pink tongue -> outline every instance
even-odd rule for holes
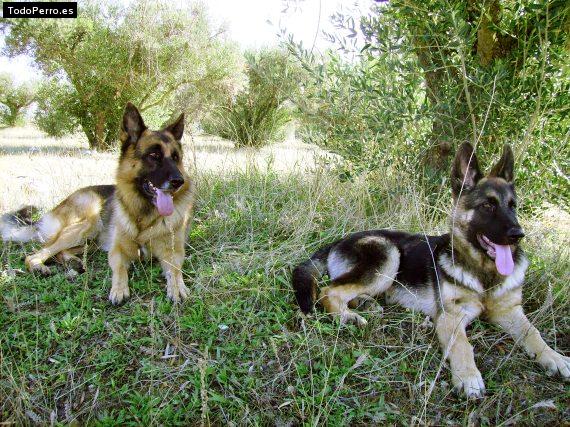
[[[172,196],[164,192],[157,188],[156,192],[157,196],[154,202],[157,208],[160,215],[164,216],[168,216],[172,214],[174,209]]]
[[[514,267],[514,263],[511,250],[508,245],[503,245],[493,244],[496,253],[495,262],[497,270],[502,276],[507,276],[513,273]]]

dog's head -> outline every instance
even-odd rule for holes
[[[161,130],[153,131],[147,128],[137,108],[133,104],[127,103],[122,122],[120,138],[122,143],[121,150],[121,161],[128,162],[134,176],[129,177],[133,182],[140,195],[151,203],[157,208],[160,215],[166,216],[171,215],[174,209],[173,198],[177,192],[188,186],[187,179],[182,163],[182,147],[180,141],[182,137],[184,128],[184,115],[182,114],[175,122]]]
[[[464,143],[459,148],[454,161],[451,174],[451,181],[454,204],[454,225],[458,226],[469,243],[479,251],[495,261],[497,271],[504,276],[509,275],[513,272],[514,266],[513,255],[520,240],[525,235],[517,219],[516,210],[516,195],[514,185],[514,157],[511,147],[506,145],[500,159],[493,167],[487,176],[482,175],[473,147],[468,143]]]

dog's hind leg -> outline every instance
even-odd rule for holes
[[[333,271],[332,285],[321,290],[321,301],[326,311],[340,315],[342,323],[352,322],[361,327],[368,323],[363,317],[349,309],[349,305],[355,308],[362,299],[369,300],[386,291],[392,284],[398,270],[400,255],[398,249],[390,242],[382,236],[365,236],[346,248],[341,247],[331,253],[329,271]]]
[[[55,256],[58,263],[62,264],[68,268],[72,268],[80,272],[85,271],[85,267],[82,259],[76,255],[81,254],[85,251],[85,247],[83,244],[82,246],[78,246],[67,249],[60,252]]]
[[[40,251],[26,257],[25,264],[30,271],[36,271],[46,275],[50,274],[50,269],[45,265],[45,261],[63,251],[69,251],[69,249],[81,246],[84,241],[92,234],[96,227],[96,220],[86,219],[85,220],[69,225],[63,228],[51,243],[42,248]],[[64,257],[71,253],[68,252]]]
[[[335,286],[325,287],[321,289],[320,297],[320,301],[327,313],[340,315],[341,324],[353,323],[361,327],[365,326],[367,322],[363,317],[348,308],[348,303],[353,300],[364,292],[367,286],[356,284],[347,284]]]
[[[365,294],[362,294],[348,302],[348,307],[351,309],[356,309],[368,311],[373,311],[381,309],[381,308],[375,298]]]

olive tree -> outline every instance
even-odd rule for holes
[[[0,123],[6,126],[15,126],[22,123],[23,115],[26,108],[35,101],[36,91],[34,85],[28,83],[16,84],[11,75],[7,73],[0,74]]]
[[[236,46],[226,41],[222,30],[213,28],[208,21],[206,10],[202,5],[188,3],[178,7],[165,2],[138,0],[125,7],[110,3],[89,1],[80,5],[77,19],[16,19],[6,20],[0,24],[6,35],[6,50],[7,55],[30,54],[39,68],[48,78],[39,91],[36,120],[41,129],[56,136],[78,130],[85,134],[92,148],[105,149],[113,145],[118,132],[122,111],[127,101],[135,103],[146,116],[150,125],[159,125],[184,109],[191,116],[208,106],[217,97],[232,89],[241,72],[241,59]]]

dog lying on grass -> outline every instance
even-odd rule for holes
[[[141,248],[147,250],[159,260],[166,276],[168,297],[175,302],[187,297],[189,292],[184,283],[181,270],[184,257],[184,247],[192,214],[194,195],[194,187],[182,163],[182,147],[180,142],[184,128],[184,115],[180,116],[174,123],[158,131],[149,130],[135,106],[129,103],[124,112],[120,137],[122,143],[115,185],[100,185],[81,188],[73,193],[35,223],[31,216],[36,209],[30,206],[11,214],[4,214],[0,220],[0,230],[3,240],[25,242],[35,240],[43,243],[43,247],[37,252],[26,257],[25,264],[30,271],[46,275],[52,273],[45,262],[52,257],[65,264],[71,263],[84,268],[78,254],[83,252],[87,240],[98,240],[100,246],[109,253],[109,264],[112,270],[112,283],[109,299],[114,304],[119,304],[129,297],[128,272],[129,263],[137,257]]]
[[[297,301],[302,312],[310,313],[317,297],[317,279],[327,273],[331,280],[330,286],[322,288],[318,300],[327,312],[340,316],[341,322],[353,322],[360,326],[366,325],[366,320],[351,309],[384,292],[389,303],[398,303],[406,307],[423,312],[433,318],[437,334],[445,357],[449,360],[453,385],[469,397],[480,397],[484,392],[484,383],[481,374],[475,364],[473,350],[467,338],[466,329],[470,322],[482,314],[507,332],[551,374],[558,373],[564,378],[570,378],[570,359],[556,352],[546,344],[535,327],[529,321],[522,310],[522,289],[528,262],[519,244],[524,235],[516,217],[516,197],[513,179],[514,157],[510,147],[506,146],[501,158],[485,178],[482,173],[472,146],[466,142],[458,150],[451,173],[451,183],[454,202],[450,233],[439,236],[429,236],[389,230],[375,230],[354,233],[316,252],[312,257],[295,268],[292,279]]]

